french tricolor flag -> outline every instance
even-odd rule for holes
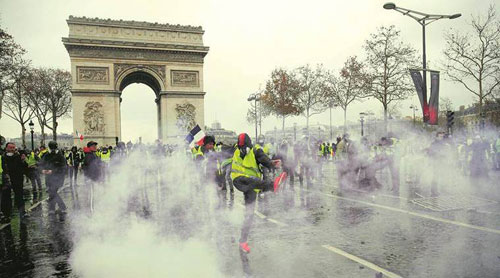
[[[83,141],[84,137],[83,134],[80,134],[77,129],[76,131],[76,136],[81,140],[79,141]]]
[[[197,124],[189,133],[185,138],[185,140],[190,146],[194,146],[194,144],[199,142],[200,140],[204,138],[205,134]]]

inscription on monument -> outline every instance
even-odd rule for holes
[[[109,83],[109,71],[107,67],[77,67],[77,83]]]
[[[199,85],[199,75],[198,71],[184,71],[172,70],[171,73],[171,82],[172,86],[185,87],[198,87]]]
[[[104,133],[105,128],[104,119],[104,113],[102,109],[103,105],[99,102],[95,101],[90,101],[85,104],[84,116],[85,130],[86,135],[91,135],[100,134]]]
[[[112,37],[126,40],[135,39],[143,41],[172,42],[177,42],[200,45],[203,43],[202,38],[202,34],[175,31],[155,30],[148,30],[131,28],[127,28],[103,26],[98,26],[80,25],[74,24],[76,25],[70,25],[70,34],[74,36],[107,37]]]

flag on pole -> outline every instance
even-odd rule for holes
[[[423,114],[423,118],[424,122],[428,122],[429,118],[429,107],[426,96],[424,96],[424,87],[422,75],[418,70],[414,69],[410,69],[410,71],[411,77],[413,81],[420,101]]]
[[[205,135],[205,134],[197,124],[188,134],[185,138],[185,141],[190,145],[194,145],[193,141],[194,142],[197,142],[202,139]]]
[[[431,83],[431,91],[429,103],[429,124],[434,125],[438,125],[439,105],[439,86],[440,80],[438,71],[430,71]]]
[[[76,135],[78,139],[79,137],[80,141],[83,141],[84,137],[83,134],[80,134],[77,129],[76,131]]]

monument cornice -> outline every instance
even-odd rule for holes
[[[76,58],[90,58],[130,60],[153,61],[176,62],[203,63],[207,52],[200,52],[181,50],[154,49],[146,48],[116,47],[94,45],[64,44],[70,56]]]
[[[102,90],[82,89],[72,89],[71,92],[73,96],[80,96],[97,95],[95,94],[102,96],[120,96],[121,94],[121,92],[120,91],[112,90]]]
[[[207,54],[210,48],[206,46],[199,46],[179,44],[148,43],[142,42],[120,41],[105,40],[89,39],[71,38],[63,37],[62,41],[65,46],[70,45],[80,46],[95,47],[127,48],[132,49],[148,49],[152,50],[175,51],[179,51],[198,52]]]
[[[95,26],[118,27],[125,27],[137,29],[157,30],[166,31],[184,32],[191,33],[203,34],[204,32],[201,26],[197,26],[173,24],[154,23],[139,21],[122,20],[102,19],[98,18],[76,17],[70,15],[66,22],[69,24],[79,24]]]
[[[165,96],[163,97],[170,98],[187,98],[203,98],[206,93],[207,92],[199,92],[179,91],[161,91],[159,94],[160,97]]]

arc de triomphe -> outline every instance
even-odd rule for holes
[[[209,48],[203,45],[203,29],[199,27],[129,21],[79,17],[70,16],[67,21],[69,28],[69,36],[62,39],[71,59],[74,144],[80,144],[75,131],[83,134],[85,141],[94,140],[101,145],[114,145],[117,137],[121,141],[121,125],[120,106],[122,90],[131,83],[142,83],[148,85],[156,95],[158,122],[158,138],[166,142],[179,136],[186,136],[187,130],[198,124],[203,128],[204,119],[203,62]]]

